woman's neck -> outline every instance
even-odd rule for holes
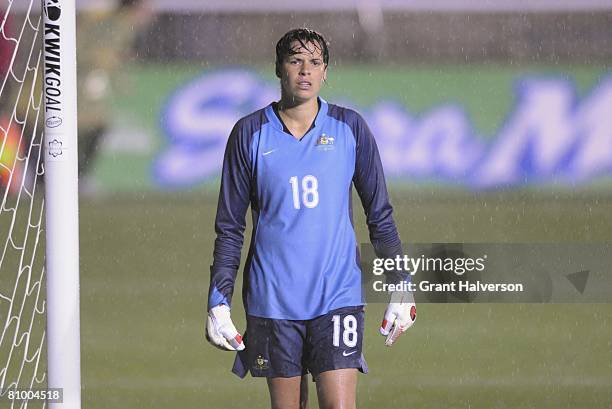
[[[277,106],[282,119],[288,126],[290,122],[293,126],[305,127],[309,127],[312,123],[318,112],[319,107],[318,104],[318,97],[304,102],[299,103],[294,100],[282,97]]]

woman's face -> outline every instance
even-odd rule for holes
[[[297,41],[292,44],[292,49],[298,52],[290,56],[286,57],[282,64],[280,72],[281,84],[283,91],[283,96],[291,98],[294,102],[303,102],[318,97],[321,86],[326,77],[326,69],[320,47],[315,46],[313,43],[306,43],[306,49]]]

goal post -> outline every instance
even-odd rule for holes
[[[0,408],[62,408],[77,409],[81,407],[80,358],[77,157],[75,0],[0,0]],[[62,389],[61,402],[56,393],[40,393],[49,388]]]
[[[63,403],[49,403],[49,408],[76,409],[81,407],[80,361],[79,266],[78,229],[77,113],[76,94],[76,19],[75,0],[42,0],[43,35],[42,56],[44,63],[43,87],[44,117],[44,142],[46,229],[47,309],[48,387],[63,389]]]

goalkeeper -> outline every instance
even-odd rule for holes
[[[276,45],[276,73],[281,85],[281,99],[239,120],[230,134],[225,153],[215,227],[217,233],[209,293],[207,339],[219,348],[238,351],[232,372],[243,378],[249,371],[252,376],[267,378],[273,408],[296,408],[307,404],[307,373],[312,373],[321,407],[355,407],[357,372],[368,372],[363,355],[364,308],[355,234],[352,226],[351,187],[355,186],[366,214],[371,240],[379,257],[393,257],[402,252],[375,140],[363,118],[354,111],[328,103],[318,96],[326,77],[329,59],[328,45],[322,35],[310,29],[294,29],[285,34]],[[230,318],[231,301],[242,249],[246,210],[250,204],[253,218],[252,238],[244,272],[243,299],[247,316],[247,327],[243,338],[237,331]],[[411,295],[393,294],[380,330],[389,346],[415,321],[416,311]]]

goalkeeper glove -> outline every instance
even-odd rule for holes
[[[395,342],[400,335],[413,325],[416,319],[416,306],[414,302],[413,293],[408,291],[404,292],[397,291],[392,293],[390,302],[386,309],[383,320],[381,325],[380,332],[383,336],[386,336],[385,345],[390,347]]]
[[[230,314],[230,309],[226,304],[221,304],[210,309],[208,315],[206,329],[206,338],[211,344],[220,349],[232,351],[245,349],[245,346],[242,340],[242,336],[238,332],[231,319]]]

